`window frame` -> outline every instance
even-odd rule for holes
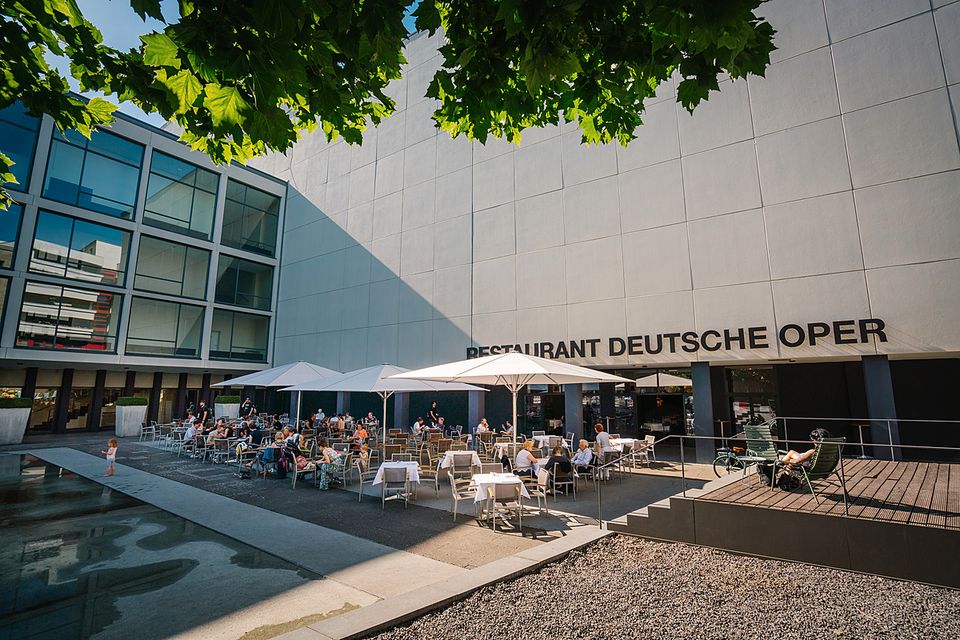
[[[150,158],[151,166],[147,174],[147,187],[144,200],[142,216],[142,223],[151,228],[183,235],[188,237],[205,241],[212,241],[217,222],[217,213],[220,185],[223,175],[218,172],[210,170],[153,147]],[[150,185],[150,180],[155,175],[159,178],[189,187],[193,190],[191,196],[190,218],[188,224],[193,222],[194,209],[197,189],[213,196],[213,208],[211,212],[209,229],[205,235],[194,232],[189,226],[185,228],[170,224],[164,226],[157,224],[155,219],[148,217],[148,214],[164,218],[170,218],[148,208]],[[193,167],[198,170],[205,171],[215,176],[217,181],[215,189],[211,191],[195,185],[191,185],[158,172],[154,172],[154,157],[157,153],[173,160]]]
[[[221,252],[218,256],[217,269],[217,276],[213,296],[213,302],[218,304],[235,306],[241,309],[246,309],[258,311],[272,312],[275,272],[276,266]],[[270,293],[267,299],[267,307],[263,308],[244,305],[237,301],[239,293],[239,269],[237,273],[237,278],[233,285],[233,299],[229,301],[217,299],[217,292],[220,282],[220,264],[223,259],[227,259],[260,266],[270,270]]]
[[[273,214],[276,222],[274,230],[274,245],[268,254],[254,249],[248,244],[238,243],[244,246],[238,246],[224,241],[221,233],[221,243],[228,247],[268,258],[276,258],[281,241],[280,215],[283,198],[279,196],[228,176],[227,181],[227,187],[225,191],[223,213],[221,221],[221,231],[227,224],[227,202],[233,202],[244,208],[252,208],[265,214],[270,215],[267,211],[248,205],[246,199],[242,202],[234,199],[229,196],[230,191],[229,186],[230,181],[245,188],[244,196],[247,190],[253,190],[275,199],[277,203],[277,212]],[[244,229],[241,227],[241,240],[245,239]]]
[[[87,289],[58,283],[54,283],[35,280],[27,280],[24,284],[19,311],[17,318],[17,323],[13,348],[32,351],[55,352],[63,352],[114,355],[118,353],[118,347],[120,340],[120,328],[122,319],[124,294],[108,290],[101,290]],[[94,350],[59,348],[55,346],[59,332],[63,303],[63,291],[69,289],[99,294],[107,293],[120,299],[117,307],[116,334],[112,336],[114,342],[113,349],[98,351]],[[22,321],[24,300],[26,296],[28,287],[32,285],[59,287],[61,291],[57,314],[57,320],[53,334],[54,347],[43,347],[27,346],[19,344],[20,338],[20,325]]]
[[[94,284],[107,287],[126,288],[129,271],[130,255],[132,251],[134,234],[131,230],[115,227],[85,218],[80,218],[49,209],[42,208],[37,211],[35,228],[30,248],[30,256],[26,271],[30,274],[64,279],[70,282],[78,282],[90,285]],[[72,245],[77,221],[114,230],[127,235],[127,250],[123,260],[122,269],[119,270],[123,277],[118,283],[113,284],[101,282],[96,283],[68,276],[71,253],[75,250]],[[32,270],[34,245],[37,239],[37,234],[40,229],[40,218],[45,213],[71,220],[70,235],[67,246],[67,263],[64,267],[64,274],[55,274]]]
[[[37,126],[33,133],[34,138],[31,151],[26,166],[26,176],[24,182],[17,184],[6,184],[5,189],[28,193],[32,179],[33,168],[36,162],[36,153],[40,142],[39,135],[43,118],[36,118],[28,115],[25,108],[24,113],[29,117],[34,118],[37,122]],[[8,125],[27,131],[30,131],[21,125],[5,119],[0,116],[0,120]],[[18,101],[16,101],[7,107],[24,106]],[[3,110],[0,110],[1,115]]]
[[[143,179],[143,163],[147,148],[146,144],[98,127],[94,131],[119,138],[141,148],[141,156],[139,165],[135,165],[127,161],[115,158],[90,148],[90,140],[86,139],[82,147],[69,139],[55,127],[49,143],[43,180],[40,189],[40,196],[50,201],[57,202],[121,220],[135,221],[141,184]],[[88,153],[93,153],[106,159],[137,169],[137,183],[134,192],[134,199],[129,216],[118,216],[80,204],[80,196],[87,160]],[[53,150],[56,143],[67,145],[82,150],[84,154],[80,169],[80,182],[78,186],[78,196],[73,203],[47,195],[46,186],[50,171],[50,164],[53,158]],[[118,204],[126,204],[106,198],[102,198]]]
[[[18,253],[20,249],[23,226],[24,213],[26,209],[26,205],[14,199],[12,207],[19,207],[18,219],[13,241],[13,247],[11,253],[11,262],[9,266],[4,266],[0,265],[0,270],[15,270]],[[10,215],[10,207],[7,212],[0,212],[0,215]]]
[[[270,332],[272,316],[227,309],[214,308],[211,318],[210,335],[210,348],[209,359],[233,362],[254,362],[259,363],[268,362],[269,358],[270,336]],[[236,316],[239,314],[256,317],[265,319],[267,323],[263,359],[238,358],[233,356],[234,352],[234,345],[233,338],[235,331]],[[225,358],[213,355],[213,335],[215,319],[218,312],[231,314],[230,340],[229,349],[227,350],[228,356]],[[222,352],[222,348],[218,351]]]
[[[182,297],[186,299],[204,302],[208,300],[210,267],[212,262],[213,252],[208,249],[193,246],[189,244],[148,234],[141,234],[137,249],[137,263],[134,267],[133,279],[131,287],[134,291],[162,295],[169,295]],[[144,238],[184,247],[186,251],[192,250],[201,251],[207,254],[206,272],[203,281],[203,297],[190,296],[183,293],[184,285],[184,280],[180,280],[180,293],[174,294],[143,288],[137,286],[137,272],[142,254],[141,250]],[[185,251],[182,269],[182,276],[185,276],[187,267],[187,255]],[[146,278],[161,279],[154,276],[144,276]]]
[[[126,334],[124,338],[124,354],[142,357],[168,358],[184,360],[201,360],[203,356],[203,345],[205,329],[205,306],[171,301],[135,295],[131,295],[130,319],[133,320],[133,307],[138,299],[153,303],[169,304],[177,306],[177,318],[174,342],[174,351],[176,351],[179,340],[181,313],[183,307],[191,307],[200,311],[200,339],[198,343],[196,355],[189,355],[146,353],[130,350],[131,329],[132,323],[128,322]],[[134,337],[134,340],[151,341],[147,339]],[[165,342],[157,339],[152,342]]]

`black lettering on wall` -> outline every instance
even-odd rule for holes
[[[600,338],[595,338],[593,339],[589,339],[585,341],[590,345],[590,349],[591,353],[590,357],[597,357],[597,346],[600,342]]]
[[[878,341],[884,343],[888,341],[885,331],[885,322],[880,319],[861,319],[859,323],[861,338],[861,342],[868,342],[868,335],[875,335]]]
[[[469,359],[478,357],[479,351],[477,347],[467,347],[466,354],[467,358]]]
[[[815,346],[817,339],[828,336],[830,333],[830,327],[827,323],[817,322],[813,322],[807,324],[809,344],[811,346]]]
[[[804,329],[800,326],[795,324],[787,324],[780,328],[778,335],[780,343],[788,347],[796,347],[803,343],[806,337]],[[791,333],[795,335],[795,339],[789,339],[788,337]]]
[[[734,342],[739,344],[739,349],[745,349],[746,347],[743,328],[738,328],[736,334],[737,335],[732,334],[730,329],[724,329],[724,344],[726,350],[731,350]]]
[[[659,354],[663,349],[663,336],[660,334],[656,334],[656,347],[653,347],[651,337],[650,335],[644,335],[644,342],[645,350],[647,354]]]
[[[608,352],[610,356],[619,356],[624,354],[626,350],[626,342],[621,338],[610,338],[608,344]]]
[[[643,336],[630,336],[627,338],[628,344],[628,354],[632,356],[641,355],[643,354],[643,349],[642,344]]]
[[[846,321],[837,321],[833,322],[833,327],[834,339],[836,344],[853,344],[857,343],[855,321],[851,320]]]
[[[769,346],[766,327],[749,327],[747,332],[750,349],[762,349],[769,348]]]
[[[700,347],[696,332],[684,332],[681,338],[683,344],[682,344],[681,348],[684,352],[691,353],[698,351]]]
[[[705,350],[711,352],[717,351],[722,347],[721,336],[720,332],[713,330],[705,330],[701,336],[700,343]],[[715,338],[716,342],[711,345],[708,345],[707,340],[708,337]]]

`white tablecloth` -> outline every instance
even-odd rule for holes
[[[475,498],[476,503],[482,502],[488,498],[487,488],[500,484],[519,484],[521,488],[521,493],[523,497],[530,498],[529,492],[523,484],[521,478],[511,473],[492,473],[488,474],[477,474],[473,476],[473,481],[477,486],[477,490]]]
[[[670,427],[661,423],[643,423],[643,429],[653,432],[669,433]]]
[[[382,483],[383,479],[383,470],[386,468],[407,468],[407,477],[410,481],[419,483],[419,464],[415,461],[389,461],[381,464],[374,479],[372,484],[375,485]]]
[[[454,454],[472,454],[472,459],[471,464],[475,466],[481,466],[481,461],[477,453],[472,451],[449,451],[445,452],[440,464],[440,468],[449,468],[453,463]]]
[[[538,435],[533,437],[536,446],[542,448],[542,447],[549,446],[550,438],[560,438],[560,446],[565,448],[569,448],[568,444],[562,437],[558,436],[550,436],[546,435],[542,436]]]

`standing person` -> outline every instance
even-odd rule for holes
[[[257,412],[256,408],[250,397],[246,397],[246,398],[240,408],[240,418],[246,420],[253,419]]]
[[[602,423],[597,423],[594,428],[597,434],[595,448],[601,465],[605,463],[605,453],[611,452],[615,452],[618,450],[610,443],[611,437],[604,429]],[[607,480],[611,477],[609,468],[604,468],[602,474],[603,479]]]
[[[105,456],[107,463],[106,476],[115,476],[115,463],[118,446],[118,441],[115,437],[108,440],[108,449],[100,453]]]
[[[316,415],[317,427],[320,427],[326,419],[326,416],[322,408],[318,408]]]
[[[197,422],[202,426],[211,418],[210,411],[206,406],[205,402],[201,401],[198,408],[197,413]]]
[[[434,425],[438,424],[440,420],[440,415],[438,403],[437,401],[433,401],[428,412],[428,418],[429,424]]]

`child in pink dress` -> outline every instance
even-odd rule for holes
[[[108,449],[100,453],[106,456],[107,464],[106,476],[115,476],[115,470],[114,466],[116,458],[116,454],[118,449],[118,442],[116,438],[112,438],[108,440]]]

